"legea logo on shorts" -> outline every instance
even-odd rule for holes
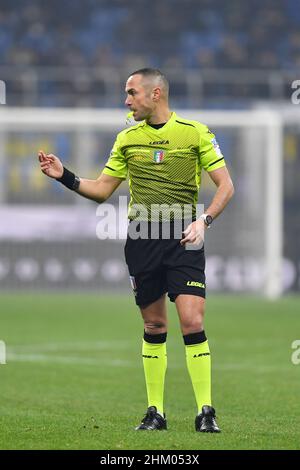
[[[205,284],[204,284],[200,282],[192,281],[188,281],[187,284],[187,286],[196,287],[205,288]]]

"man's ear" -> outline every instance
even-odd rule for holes
[[[152,97],[153,101],[158,101],[160,99],[161,93],[161,89],[159,87],[155,87],[152,91]]]

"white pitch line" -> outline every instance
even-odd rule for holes
[[[136,367],[133,363],[129,361],[117,359],[90,358],[70,356],[57,356],[41,354],[27,354],[9,352],[7,356],[7,363],[12,362],[31,362],[52,363],[67,364],[90,365],[99,367],[104,364],[106,365],[120,367]]]
[[[122,341],[114,340],[112,341],[107,341],[85,342],[72,342],[50,343],[31,344],[19,345],[14,345],[11,349],[15,351],[39,352],[56,351],[85,351],[98,350],[127,349],[131,346],[132,343],[128,341]]]
[[[132,361],[121,359],[105,359],[100,357],[98,358],[71,356],[61,356],[42,354],[31,354],[11,351],[7,355],[7,363],[12,362],[35,362],[53,364],[57,363],[60,364],[65,364],[84,365],[100,367],[103,365],[115,367],[126,367],[133,368],[140,367],[139,356],[136,361]],[[252,373],[262,374],[270,372],[289,372],[291,364],[287,364],[287,366],[259,365],[238,362],[240,363],[235,363],[217,364],[213,365],[213,370],[218,370],[226,372],[233,372],[248,371]],[[184,365],[173,363],[169,360],[168,369],[184,369]]]

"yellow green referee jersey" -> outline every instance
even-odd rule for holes
[[[113,147],[109,158],[103,171],[104,174],[123,179],[129,178],[130,196],[129,211],[128,215],[129,219],[135,219],[137,212],[136,205],[143,206],[147,211],[147,220],[151,219],[151,208],[163,205],[182,208],[187,205],[191,206],[194,216],[200,187],[202,168],[209,172],[225,166],[225,162],[214,134],[209,130],[207,126],[199,122],[181,118],[173,112],[168,122],[162,127],[158,129],[153,128],[144,121],[119,133]],[[181,218],[183,212],[177,211]],[[180,217],[175,213],[174,218]]]

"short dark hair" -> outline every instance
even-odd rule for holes
[[[159,79],[163,84],[166,90],[167,95],[169,90],[169,85],[168,81],[165,76],[159,69],[153,68],[142,68],[138,70],[137,70],[130,74],[130,76],[139,74],[140,75],[145,76],[143,77],[155,78]]]

